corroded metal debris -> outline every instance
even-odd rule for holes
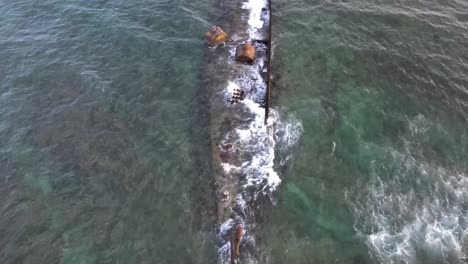
[[[262,127],[262,111],[261,107],[265,107],[265,122],[268,115],[271,44],[271,6],[269,0],[220,0],[223,5],[223,28],[228,29],[229,36],[220,27],[214,26],[205,35],[207,43],[211,46],[227,43],[221,48],[211,49],[208,54],[205,72],[207,81],[205,88],[208,92],[213,175],[215,179],[220,246],[219,251],[219,264],[260,263],[256,261],[254,233],[255,210],[249,211],[256,199],[246,187],[249,180],[264,177],[263,173],[269,165],[271,141],[270,128]],[[268,161],[257,166],[257,159],[263,161]]]
[[[230,245],[231,251],[231,264],[237,264],[239,256],[240,256],[240,245],[244,231],[242,225],[238,225],[233,228],[231,235]]]
[[[254,62],[256,55],[256,51],[254,46],[250,44],[246,43],[247,44],[242,44],[236,47],[236,55],[235,60],[240,63],[251,64]]]
[[[229,38],[228,34],[222,30],[219,26],[212,26],[209,31],[208,30],[205,34],[205,38],[209,45],[213,47],[218,45],[224,43],[228,42]]]
[[[230,102],[232,104],[237,103],[243,100],[245,95],[244,91],[239,88],[235,88],[232,94],[232,97],[227,101]]]

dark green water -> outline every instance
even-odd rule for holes
[[[210,24],[222,23],[223,8],[217,0],[187,1],[2,1],[0,5],[0,237],[0,263],[53,263],[76,264],[103,263],[216,263],[218,246],[212,182],[207,95],[203,93],[206,48],[201,37]],[[460,263],[460,257],[467,255],[468,203],[467,155],[468,147],[468,77],[468,4],[462,1],[282,1],[274,1],[275,69],[279,76],[275,106],[296,116],[302,123],[304,130],[300,143],[291,153],[292,158],[280,173],[283,180],[277,194],[277,206],[264,206],[256,243],[264,253],[263,263]]]
[[[301,145],[283,183],[279,206],[271,212],[273,219],[265,229],[266,236],[274,263],[461,263],[459,257],[467,253],[467,248],[461,248],[468,229],[467,128],[466,98],[468,83],[465,72],[468,68],[466,2],[418,1],[276,1],[275,30],[278,44],[275,63],[281,78],[278,104],[294,111],[303,122],[304,132]]]
[[[0,59],[1,85],[0,94],[0,168],[1,174],[0,197],[0,263],[9,263],[214,263],[216,259],[211,208],[203,196],[209,196],[209,187],[203,179],[209,177],[209,135],[204,126],[206,118],[196,110],[201,102],[199,92],[205,49],[202,36],[207,26],[201,21],[219,17],[215,1],[138,1],[0,1]]]

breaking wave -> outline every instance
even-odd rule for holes
[[[269,23],[268,19],[267,18],[267,14],[264,12],[268,6],[268,1],[266,0],[249,0],[243,4],[242,8],[248,10],[249,10],[249,16],[248,23],[250,27],[249,26],[248,32],[251,39],[257,37],[258,31],[259,30],[263,27],[264,27],[265,23]]]
[[[221,226],[219,235],[223,241],[223,245],[220,250],[221,259],[229,260],[230,245],[229,241],[224,238],[229,237],[227,234],[235,225],[240,225],[245,228],[245,233],[243,243],[250,248],[255,248],[255,240],[250,231],[255,225],[254,218],[254,214],[248,204],[253,202],[261,195],[269,196],[278,186],[282,182],[279,174],[275,171],[275,167],[282,164],[275,164],[275,155],[278,151],[291,150],[298,141],[302,133],[302,123],[291,115],[286,116],[276,109],[271,109],[268,126],[264,124],[264,109],[250,99],[245,99],[241,106],[245,112],[249,114],[248,121],[229,132],[221,143],[221,145],[230,144],[237,148],[236,153],[242,153],[242,159],[239,165],[224,163],[222,164],[226,174],[241,174],[246,177],[242,182],[241,192],[235,199],[236,206],[235,213],[235,217],[228,220]],[[257,263],[255,257],[249,256],[250,252],[246,250],[243,259],[248,261],[248,263]],[[283,157],[283,164],[290,154]]]
[[[246,99],[241,103],[244,111],[249,114],[246,121],[234,130],[229,132],[221,142],[221,145],[231,144],[236,150],[235,152],[242,153],[243,159],[240,166],[227,163],[223,163],[223,167],[226,173],[241,172],[246,175],[246,179],[244,187],[255,186],[265,194],[274,191],[281,182],[279,175],[274,169],[275,165],[275,150],[280,149],[284,153],[291,149],[298,141],[302,132],[302,124],[291,115],[286,117],[275,109],[270,109],[270,115],[267,126],[264,123],[264,109],[256,103],[250,99]],[[289,156],[283,158],[281,164],[283,164]]]
[[[468,250],[468,198],[468,177],[464,172],[445,168],[416,158],[408,151],[402,152],[391,148],[385,155],[384,162],[375,161],[371,166],[371,182],[365,185],[367,192],[353,207],[357,218],[355,227],[366,242],[370,249],[373,257],[380,263],[462,263],[462,259],[466,259]],[[424,140],[424,135],[429,128],[424,125],[423,118],[419,117],[410,124],[411,131],[417,134],[421,134],[420,140]]]
[[[238,153],[234,160],[229,159],[221,164],[226,175],[240,175],[240,190],[236,197],[232,217],[220,226],[219,236],[222,244],[219,250],[220,263],[230,263],[231,245],[229,238],[234,227],[240,225],[244,231],[242,242],[244,249],[250,248],[254,250],[242,250],[242,263],[258,263],[255,253],[256,243],[252,231],[255,227],[255,213],[250,206],[260,196],[270,196],[277,188],[281,182],[281,178],[275,168],[283,165],[291,156],[290,152],[301,137],[303,128],[301,122],[293,115],[279,109],[270,107],[268,121],[265,125],[265,116],[264,101],[267,91],[267,86],[262,75],[266,70],[267,56],[258,56],[252,66],[241,66],[240,72],[233,79],[229,80],[227,85],[223,92],[227,107],[232,108],[233,122],[236,124],[233,129],[225,134],[219,145],[220,151],[227,149],[232,153]],[[261,31],[269,22],[268,15],[268,2],[264,0],[249,0],[241,7],[249,11],[248,25],[249,41],[262,38]],[[236,90],[244,92],[245,98],[234,105],[227,101]],[[256,43],[257,52],[266,52],[267,46],[263,43]],[[231,60],[235,53],[235,47],[230,47]]]

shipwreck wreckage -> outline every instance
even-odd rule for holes
[[[254,248],[255,211],[252,209],[257,197],[268,189],[274,189],[280,180],[273,169],[274,151],[274,141],[273,128],[269,125],[275,121],[269,119],[271,51],[271,0],[243,0],[237,1],[221,0],[221,4],[226,13],[222,15],[225,24],[221,26],[212,26],[205,35],[206,41],[210,47],[207,71],[210,78],[206,85],[210,96],[209,103],[212,164],[215,180],[217,200],[217,219],[221,244],[219,251],[219,262],[223,264],[250,263],[257,263]]]
[[[298,142],[303,130],[302,124],[298,120],[286,121],[286,129],[274,124],[279,121],[283,123],[277,111],[270,109],[271,88],[273,83],[271,76],[272,40],[272,15],[271,0],[219,0],[223,10],[223,25],[211,27],[205,35],[206,42],[211,46],[206,71],[209,78],[204,87],[209,94],[209,105],[212,163],[216,192],[217,222],[219,226],[218,234],[221,244],[218,251],[220,264],[255,264],[265,262],[255,249],[255,232],[258,203],[256,201],[259,196],[271,193],[281,180],[274,170],[275,148],[276,143],[285,144],[290,149]],[[280,130],[279,134],[287,132],[287,142],[275,137],[276,129]],[[459,260],[468,263],[468,257],[464,256]],[[465,253],[468,244],[464,243]]]

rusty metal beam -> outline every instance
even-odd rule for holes
[[[264,121],[265,125],[267,125],[269,113],[270,104],[271,90],[271,69],[272,47],[272,22],[273,24],[272,15],[272,5],[271,0],[268,0],[269,17],[268,42],[268,50],[267,48],[268,55],[267,72],[266,77],[266,81],[265,79],[267,90],[266,89],[265,102],[265,117]]]

